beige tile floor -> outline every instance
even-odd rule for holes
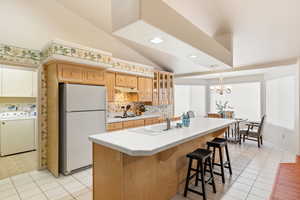
[[[295,156],[275,148],[270,145],[264,145],[262,149],[258,149],[255,143],[249,143],[242,145],[230,145],[230,151],[234,173],[232,177],[227,177],[225,185],[221,184],[221,180],[217,176],[217,194],[212,193],[211,187],[207,186],[208,195],[208,199],[215,200],[266,200],[271,192],[278,165],[281,162],[291,162],[295,161]],[[92,200],[92,169],[87,170],[68,176],[63,176],[59,178],[54,178],[47,170],[39,171],[34,171],[26,173],[0,180],[0,199],[3,200]],[[201,197],[192,193],[188,193],[188,197],[184,198],[181,192],[171,200],[183,200],[190,199],[190,200],[203,199]]]
[[[16,175],[26,172],[29,172],[37,169],[38,168],[37,151],[32,151],[30,152],[22,153],[9,156],[1,157],[0,158],[0,179],[1,179]]]

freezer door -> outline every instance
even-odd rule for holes
[[[64,87],[64,96],[65,100],[64,101],[66,112],[79,111],[100,110],[105,110],[106,108],[106,91],[105,87],[101,86],[86,85],[72,84],[65,84]]]
[[[93,134],[101,133],[105,132],[105,111],[92,111],[88,112],[75,112],[67,113],[66,116],[65,140],[64,142],[65,146],[64,147],[65,155],[62,162],[65,162],[64,173],[67,174],[76,169],[82,168],[92,164],[92,144],[89,140],[88,137]]]

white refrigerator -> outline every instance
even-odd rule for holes
[[[60,172],[66,175],[74,172],[92,165],[92,145],[88,139],[89,135],[105,132],[106,116],[106,87],[89,85],[69,84],[62,84],[60,87]]]

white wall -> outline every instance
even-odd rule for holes
[[[189,86],[183,85],[175,85],[174,91],[175,93],[174,99],[175,105],[174,104],[175,110],[175,116],[181,116],[183,112],[187,112],[189,110],[190,106],[190,101],[191,91]]]
[[[191,110],[195,112],[196,116],[204,116],[206,113],[206,107],[205,109],[206,103],[206,95],[205,86],[189,85],[175,85],[175,116],[181,116],[183,112],[187,112],[187,111]]]
[[[258,121],[261,117],[261,101],[260,82],[255,82],[251,83],[241,83],[228,85],[226,85],[231,87],[233,91],[229,94],[218,95],[215,91],[210,91],[210,111],[213,112],[217,112],[216,107],[216,102],[218,101],[222,101],[222,103],[229,102],[229,106],[233,107],[235,115],[235,117],[240,118]]]
[[[288,76],[280,78],[266,81],[266,113],[268,117],[267,119],[268,123],[270,123],[274,125],[279,126],[292,130],[294,129],[295,121],[294,110],[295,112],[295,76]]]
[[[190,100],[190,110],[194,111],[197,116],[205,116],[206,114],[206,90],[205,86],[201,86],[193,85],[194,86],[190,86],[190,93],[191,91]]]
[[[155,66],[155,64],[107,33],[93,25],[88,21],[80,17],[76,14],[65,8],[54,0],[1,0],[0,13],[1,22],[0,29],[1,34],[0,43],[8,44],[33,49],[40,49],[48,42],[53,39],[60,39],[99,49],[113,53],[114,57]]]
[[[296,119],[299,112],[296,108],[298,107],[296,100],[300,98],[296,98],[296,94],[300,94],[295,90],[299,87],[296,87],[297,80],[296,71],[296,67],[294,66],[291,68],[287,68],[286,73],[278,73],[274,72],[266,74],[265,79],[266,91],[266,124],[264,130],[264,136],[266,140],[272,143],[277,147],[287,150],[293,153],[298,153],[298,143],[299,134],[296,130],[298,125]]]

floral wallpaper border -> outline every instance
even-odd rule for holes
[[[38,50],[36,50],[24,48],[13,46],[12,45],[0,44],[0,61],[4,63],[19,64],[24,65],[39,66],[41,62],[41,52]]]
[[[71,43],[58,40],[52,40],[42,51],[38,50],[30,49],[3,44],[0,44],[0,62],[6,63],[35,66],[36,67],[40,66],[44,62],[45,62],[52,57],[55,58],[57,55],[64,59],[65,58],[67,62],[69,58],[70,59],[78,59],[82,61],[82,63],[86,62],[93,63],[96,65],[101,65],[109,66],[108,68],[114,71],[126,72],[134,74],[148,76],[153,77],[154,73],[154,68],[150,66],[143,65],[138,63],[134,63],[129,61],[113,58],[109,53],[105,53],[100,50],[90,48]]]
[[[96,50],[71,46],[71,45],[59,43],[55,41],[51,43],[44,49],[43,48],[41,55],[42,55],[42,59],[43,61],[55,55],[58,55],[67,57],[80,59],[88,61],[90,61],[101,64],[101,63],[105,64],[112,65],[112,57],[109,55],[107,55],[100,53]]]
[[[131,72],[137,74],[137,75],[141,75],[153,77],[154,75],[154,68],[149,66],[146,66],[141,64],[130,62],[123,60],[114,58],[113,61],[113,67],[115,71],[127,72]]]

